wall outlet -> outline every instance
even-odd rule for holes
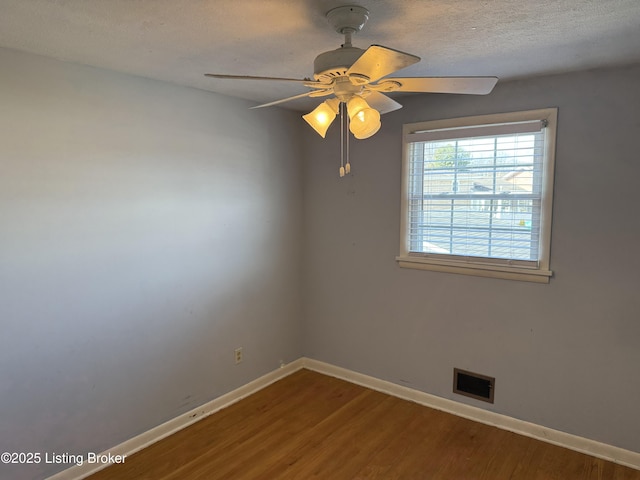
[[[234,350],[235,365],[236,364],[238,364],[242,362],[243,360],[243,348],[241,347],[239,347]]]

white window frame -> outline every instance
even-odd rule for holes
[[[400,267],[523,281],[542,283],[548,283],[553,273],[550,269],[550,258],[555,152],[557,121],[557,107],[544,109],[439,120],[407,124],[403,125],[402,199],[401,211],[400,252],[396,259]],[[485,258],[410,252],[408,235],[409,213],[409,143],[416,141],[420,133],[439,130],[468,128],[472,131],[474,127],[489,126],[495,125],[498,129],[501,125],[539,121],[544,125],[545,138],[542,180],[542,195],[538,262],[534,266],[524,265],[517,261],[511,261],[492,263],[491,259]],[[461,130],[460,137],[464,137],[465,131]]]

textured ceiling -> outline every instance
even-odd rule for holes
[[[205,72],[302,78],[313,76],[313,59],[319,53],[339,47],[343,40],[327,23],[324,13],[333,7],[346,4],[362,5],[370,10],[369,22],[354,39],[354,45],[364,48],[376,43],[418,55],[423,61],[402,71],[401,76],[491,75],[506,79],[640,62],[640,0],[375,0],[363,1],[333,0],[0,0],[0,46],[78,63],[100,67],[263,102],[270,101],[304,92],[304,87],[290,82],[262,82],[212,79],[203,76]],[[281,106],[305,110],[318,101],[304,98]]]

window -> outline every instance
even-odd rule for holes
[[[552,273],[549,268],[555,139],[557,109],[539,110],[426,122],[404,125],[404,133],[401,244],[397,259],[401,267],[415,268],[547,283]]]

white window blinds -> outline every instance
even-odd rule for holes
[[[503,264],[531,268],[538,268],[543,200],[545,157],[545,120],[534,120],[507,123],[416,131],[406,134],[405,139],[407,146],[407,253],[458,259],[466,256],[478,263]]]

